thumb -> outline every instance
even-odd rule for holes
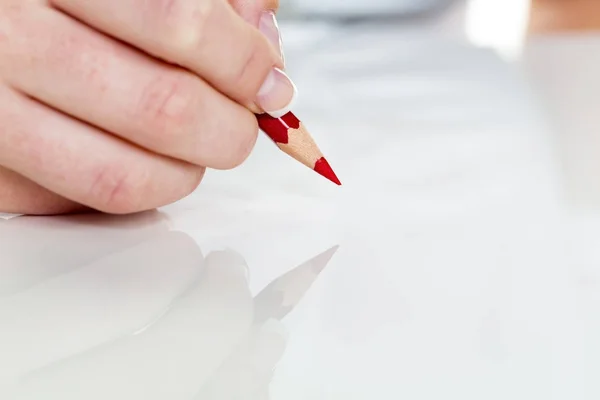
[[[284,56],[282,48],[282,43],[281,36],[276,16],[277,11],[279,7],[279,0],[229,0],[229,2],[236,12],[246,21],[260,30],[273,46],[280,56],[284,63]]]

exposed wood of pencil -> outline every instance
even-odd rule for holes
[[[323,155],[311,136],[302,123],[301,122],[299,128],[295,129],[291,128],[288,131],[288,143],[276,143],[277,146],[284,152],[296,160],[310,168],[313,169],[317,161],[323,157]]]
[[[257,117],[261,128],[275,143],[281,150],[299,162],[340,186],[341,183],[318,147],[303,123],[291,112],[280,118],[273,118],[265,114],[258,115]]]

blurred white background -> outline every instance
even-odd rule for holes
[[[337,20],[346,18],[359,19],[379,19],[378,23],[389,23],[410,25],[415,21],[419,24],[423,24],[449,35],[460,35],[475,45],[495,48],[504,57],[513,58],[521,52],[530,10],[530,0],[358,0],[282,0],[282,13],[285,18],[326,18]]]

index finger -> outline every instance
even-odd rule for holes
[[[222,93],[244,105],[253,103],[263,83],[274,67],[283,68],[282,63],[276,51],[258,29],[241,18],[225,0],[96,0],[92,1],[70,0],[53,0],[53,4],[63,11],[108,35],[130,44],[153,56],[193,71]]]
[[[277,20],[275,16],[279,8],[279,0],[229,0],[229,2],[236,12],[246,21],[250,24],[258,28],[269,41],[276,50],[283,63],[285,64],[284,54],[283,49],[281,36]]]

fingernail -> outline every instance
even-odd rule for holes
[[[273,45],[278,52],[284,65],[285,65],[285,59],[283,51],[283,45],[281,35],[277,21],[275,13],[272,11],[264,11],[261,16],[259,22],[259,29]]]
[[[297,89],[295,85],[287,75],[281,70],[277,68],[273,68],[262,85],[257,95],[257,103],[263,110],[274,118],[279,118],[289,112],[297,95]]]

